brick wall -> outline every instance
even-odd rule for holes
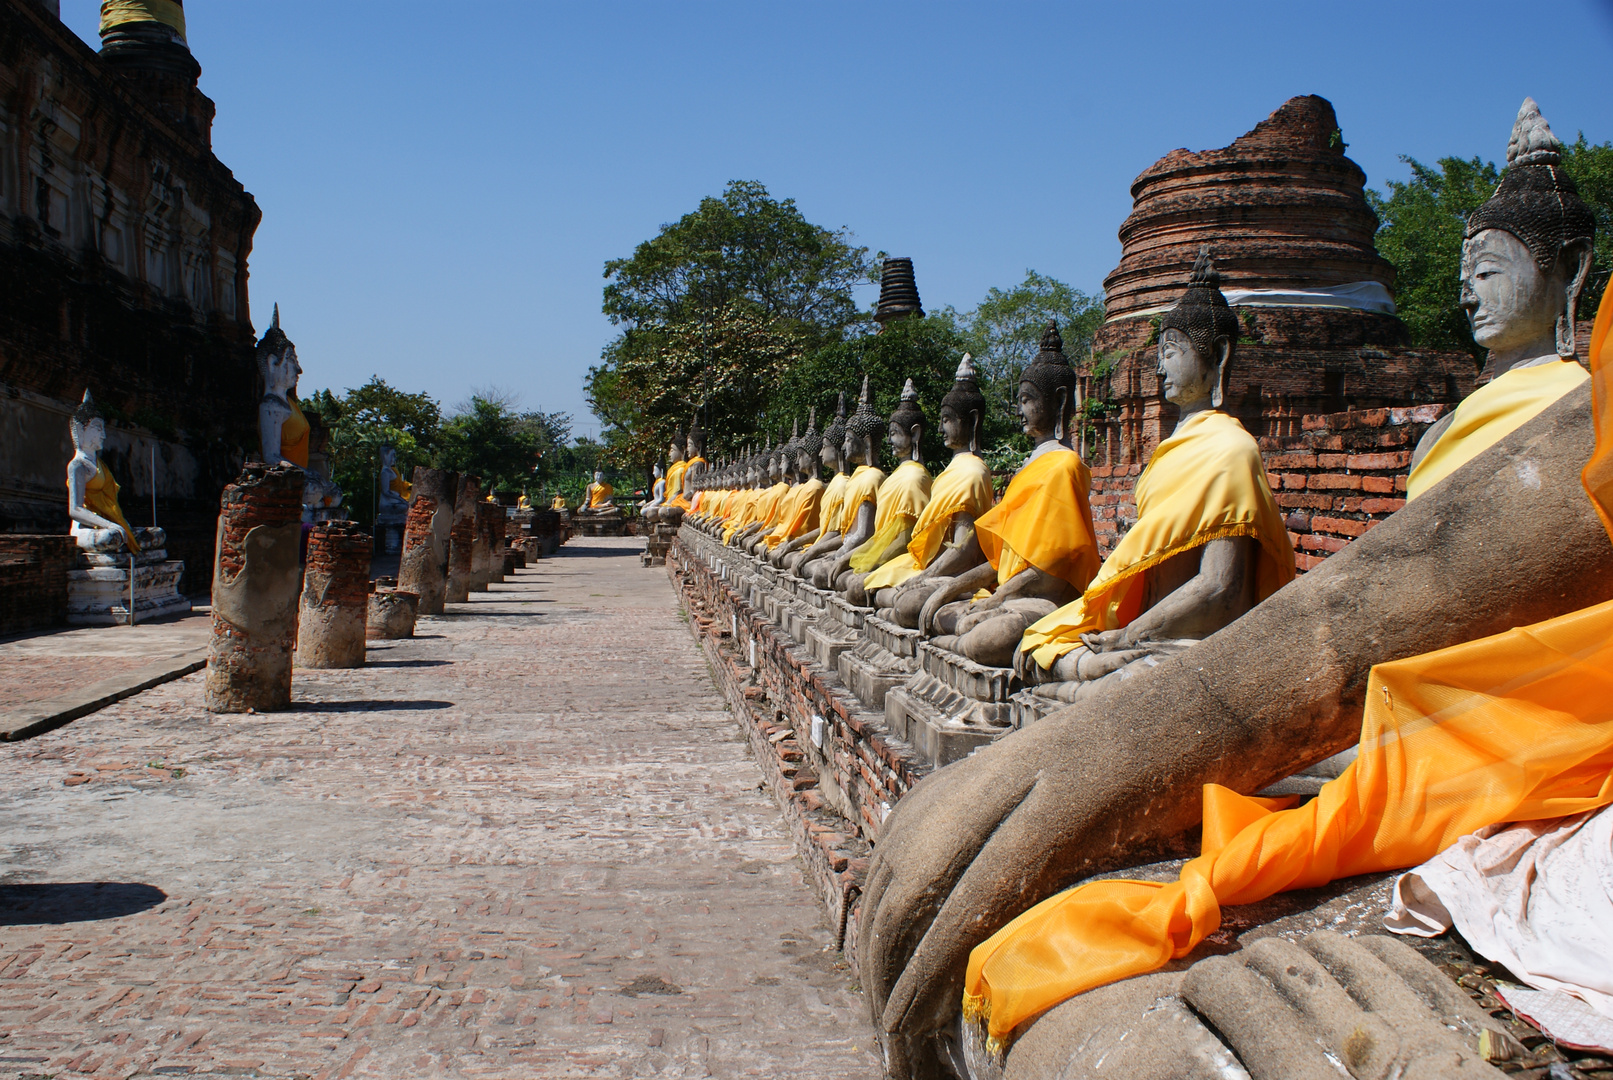
[[[1094,532],[1102,556],[1106,558],[1137,519],[1134,491],[1137,479],[1143,470],[1141,464],[1118,464],[1092,467],[1089,500],[1093,518]]]
[[[65,625],[67,610],[67,575],[74,566],[76,543],[70,535],[0,534],[0,636]]]

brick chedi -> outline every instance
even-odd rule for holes
[[[1157,316],[1177,301],[1201,245],[1209,244],[1243,328],[1227,406],[1257,438],[1298,436],[1303,415],[1456,401],[1472,390],[1476,366],[1466,353],[1412,349],[1405,326],[1393,312],[1394,269],[1375,250],[1376,215],[1364,198],[1365,174],[1348,156],[1333,108],[1323,97],[1294,97],[1247,134],[1221,150],[1171,152],[1140,175],[1131,187],[1135,208],[1120,228],[1122,261],[1105,280],[1106,320],[1093,341],[1094,369],[1085,379],[1085,393],[1110,401],[1112,409],[1086,453],[1093,465],[1143,466],[1171,423],[1156,373]]]
[[[1315,95],[1294,98],[1223,150],[1170,152],[1138,177],[1131,188],[1135,207],[1121,227],[1122,261],[1105,280],[1106,320],[1095,336],[1081,393],[1108,405],[1103,419],[1088,428],[1082,450],[1093,470],[1092,504],[1100,547],[1106,554],[1135,518],[1131,495],[1136,478],[1174,421],[1174,409],[1163,400],[1157,372],[1158,316],[1178,300],[1201,245],[1209,245],[1242,328],[1225,403],[1268,453],[1308,453],[1306,419],[1358,410],[1404,409],[1457,402],[1474,388],[1476,364],[1465,352],[1415,349],[1392,304],[1394,270],[1374,249],[1377,217],[1364,197],[1365,173],[1348,157],[1331,103]]]
[[[0,532],[59,532],[66,507],[61,468],[71,456],[66,418],[89,388],[108,421],[103,460],[122,488],[132,524],[148,525],[154,483],[169,554],[185,562],[188,594],[207,589],[220,494],[256,442],[257,385],[247,291],[247,262],[261,214],[254,200],[210,148],[214,104],[197,88],[199,66],[185,45],[183,9],[179,3],[132,0],[103,7],[102,48],[98,54],[58,19],[56,4],[33,0],[0,0],[0,302],[0,452]]]

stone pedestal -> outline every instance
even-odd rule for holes
[[[647,545],[642,559],[644,566],[664,565],[666,556],[677,533],[677,528],[665,522],[657,521],[650,525],[647,537]]]
[[[434,520],[443,514],[436,499],[416,493],[405,528],[404,546],[400,560],[399,586],[419,597],[419,611],[440,614],[445,596],[446,583],[434,533]]]
[[[476,533],[476,505],[480,498],[480,478],[473,476],[461,476],[458,484],[449,539],[449,551],[446,593],[446,603],[464,603],[468,601],[473,579],[473,555]]]
[[[371,640],[385,640],[409,638],[413,636],[417,618],[419,599],[417,594],[398,588],[377,587],[368,597],[367,606],[366,637]]]
[[[869,614],[865,619],[862,631],[862,640],[850,650],[842,653],[839,659],[839,672],[842,682],[866,708],[883,712],[888,691],[902,684],[918,670],[917,650],[919,645],[919,633]]]
[[[126,625],[130,623],[131,579],[135,622],[190,612],[191,604],[178,590],[184,571],[184,562],[168,559],[166,550],[160,547],[147,547],[133,558],[128,554],[103,554],[79,550],[75,555],[74,568],[67,574],[67,623],[74,625]],[[144,533],[161,530],[140,530]]]
[[[250,463],[222,493],[215,550],[212,621],[205,687],[205,708],[214,713],[285,710],[290,704],[293,649],[296,641],[300,541],[304,474],[296,467]]]
[[[990,668],[922,641],[917,647],[918,670],[901,685],[888,689],[885,698],[885,723],[893,735],[910,743],[923,760],[937,768],[967,756],[970,752],[1012,730],[1011,694],[1019,688],[1012,668]]]
[[[360,667],[364,664],[369,586],[368,570],[373,549],[372,537],[355,522],[342,521],[319,524],[310,529],[299,613],[296,661],[302,667],[323,669]]]
[[[814,660],[827,671],[839,672],[839,656],[857,646],[865,619],[874,613],[874,608],[852,606],[838,593],[820,590],[823,594],[823,611],[806,633],[806,645]]]
[[[590,537],[613,536],[625,536],[625,522],[620,508],[612,508],[606,511],[597,513],[585,513],[580,511],[572,516],[571,525],[571,532]]]

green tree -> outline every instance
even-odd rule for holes
[[[338,396],[326,389],[315,392],[303,403],[307,411],[317,413],[330,432],[328,452],[332,476],[344,493],[343,504],[352,518],[367,526],[373,524],[381,447],[390,446],[397,452],[397,470],[406,480],[416,465],[429,465],[442,427],[438,403],[425,393],[411,394],[396,389],[375,375],[369,382]]]
[[[1564,146],[1562,166],[1574,180],[1582,198],[1590,206],[1596,220],[1595,256],[1592,271],[1579,303],[1580,318],[1592,318],[1598,307],[1613,272],[1613,143],[1589,144],[1582,131],[1575,142]]]
[[[570,416],[564,413],[519,412],[513,395],[494,389],[477,390],[442,426],[434,461],[437,466],[480,476],[484,490],[511,492],[541,486],[545,478],[545,460],[563,448],[570,432]]]

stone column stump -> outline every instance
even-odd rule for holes
[[[304,474],[294,467],[248,463],[236,480],[224,488],[217,527],[212,598],[212,623],[205,680],[205,707],[212,713],[283,710],[290,706],[293,650],[296,643],[300,540]]]
[[[460,476],[454,503],[449,552],[446,602],[463,603],[468,601],[472,583],[473,567],[473,553],[476,531],[476,505],[480,498],[480,478],[472,475]]]
[[[368,598],[368,609],[366,638],[373,640],[385,640],[409,638],[413,637],[420,598],[417,594],[398,588],[378,587]]]
[[[439,514],[439,504],[435,498],[416,494],[411,504],[405,526],[404,542],[400,563],[398,586],[417,595],[419,611],[441,614],[446,585],[443,569],[439,561],[432,523]]]
[[[296,663],[301,667],[323,669],[360,667],[364,665],[369,586],[369,566],[373,548],[372,536],[355,521],[333,521],[314,525],[309,534],[297,636]]]
[[[470,591],[477,592],[486,592],[492,579],[491,556],[491,519],[489,511],[493,508],[484,501],[479,499],[474,507],[474,522],[475,530],[472,548],[472,567]]]
[[[414,472],[412,492],[416,502],[423,498],[434,500],[434,510],[429,519],[429,543],[417,548],[412,560],[408,553],[407,540],[400,570],[400,587],[420,593],[420,614],[441,615],[446,594],[447,570],[450,548],[450,534],[459,484],[459,474],[450,470],[417,467]]]

